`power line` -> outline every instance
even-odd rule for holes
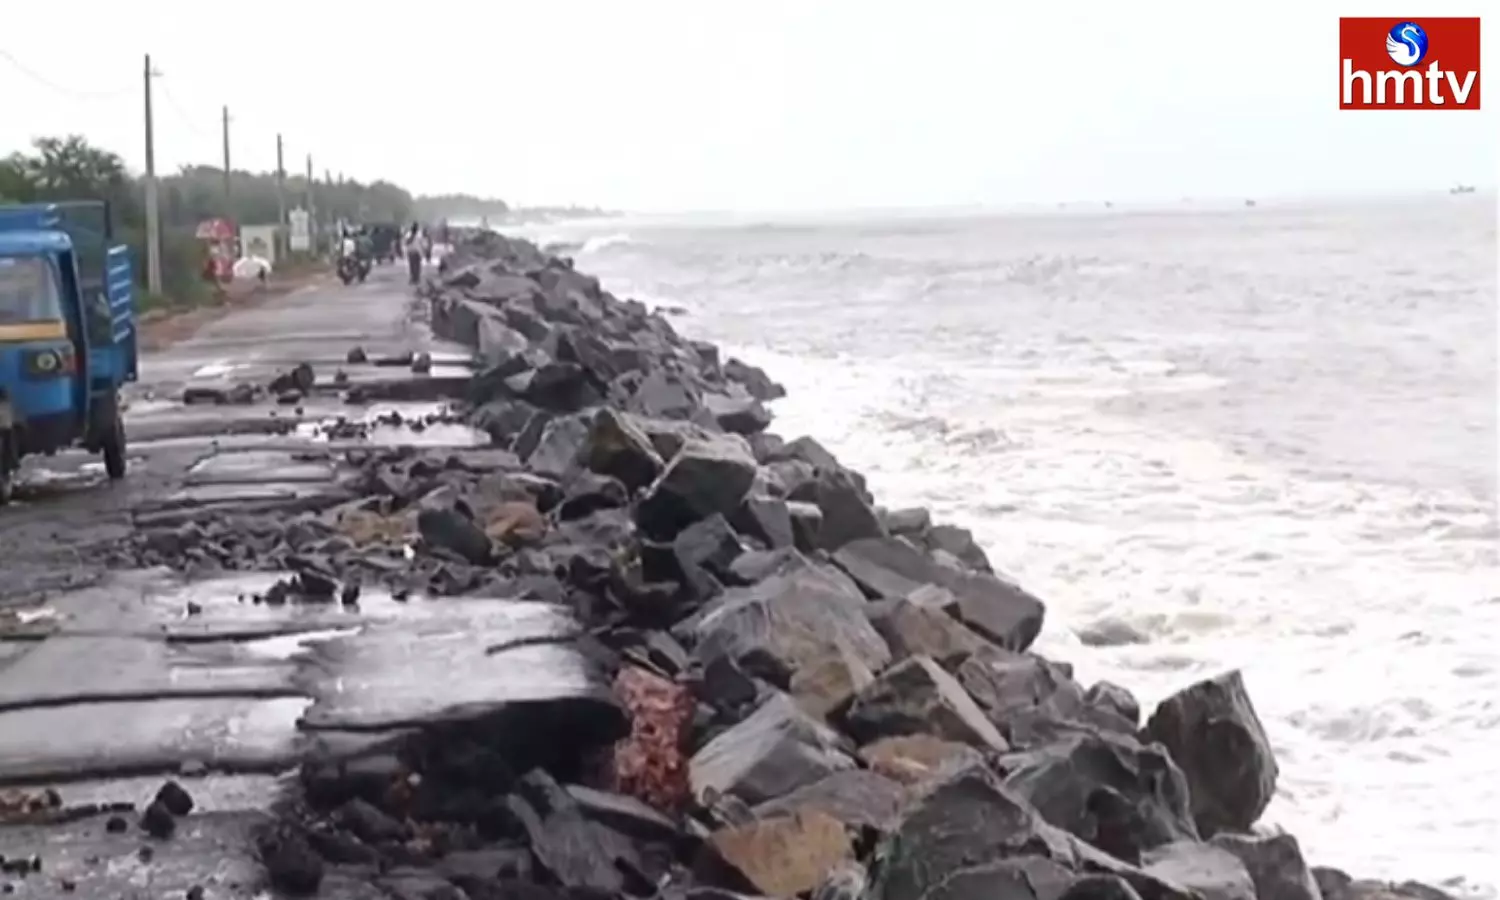
[[[166,100],[168,105],[172,110],[174,114],[187,128],[198,136],[206,139],[210,137],[207,131],[200,127],[190,114],[188,114],[169,89],[164,78],[158,77],[155,82],[161,94]]]
[[[80,100],[98,100],[115,98],[133,92],[133,88],[120,88],[109,91],[83,91],[63,86],[42,75],[23,63],[7,50],[0,48],[0,58],[6,61],[19,72],[35,82],[56,92]]]

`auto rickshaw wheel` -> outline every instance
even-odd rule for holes
[[[117,413],[110,433],[106,435],[101,448],[106,472],[111,480],[122,480],[125,476],[127,467],[126,452],[126,438],[124,426],[121,418]]]

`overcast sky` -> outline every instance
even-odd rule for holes
[[[164,76],[157,81],[157,166],[220,162],[220,106],[229,104],[235,167],[274,168],[276,133],[284,134],[288,169],[301,170],[308,152],[317,166],[364,179],[386,177],[422,192],[468,191],[530,203],[582,203],[637,210],[792,209],[1389,192],[1497,181],[1500,16],[1484,49],[1492,81],[1483,112],[1338,112],[1338,15],[1390,15],[1388,2],[1272,0],[1254,3],[950,0],[495,0],[423,4],[270,0],[229,6],[172,0],[136,5],[76,0],[65,7],[11,3],[0,33],[1,148],[21,148],[32,136],[78,132],[119,152],[137,169],[143,163],[141,55],[149,51]],[[1426,15],[1478,15],[1486,2],[1421,4]]]

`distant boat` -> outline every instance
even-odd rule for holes
[[[1458,185],[1450,189],[1450,194],[1455,195],[1476,193],[1476,188],[1472,185]]]

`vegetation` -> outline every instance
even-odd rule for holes
[[[197,225],[206,218],[231,217],[241,224],[266,224],[278,222],[277,178],[271,173],[231,172],[229,199],[225,199],[223,169],[197,165],[158,178],[163,288],[173,304],[197,304],[213,294],[200,277],[206,250],[195,237]],[[16,152],[0,160],[0,202],[20,203],[102,198],[111,202],[118,238],[133,247],[138,278],[145,283],[144,194],[142,183],[130,173],[119,155],[95,146],[79,136],[37,138],[28,152]],[[349,180],[310,183],[301,175],[288,175],[283,185],[286,207],[306,206],[310,195],[320,222],[335,220],[406,222],[417,216],[432,218],[431,211],[443,209],[449,202],[502,203],[460,196],[416,199],[402,187],[382,180],[367,184]]]
[[[510,211],[509,205],[502,200],[491,198],[483,198],[466,194],[445,194],[419,197],[416,201],[415,210],[420,219],[430,221],[446,219],[476,219],[482,217],[500,217]]]

